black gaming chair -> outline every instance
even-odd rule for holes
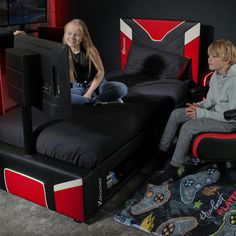
[[[192,153],[194,157],[199,159],[200,161],[221,162],[229,163],[230,162],[236,162],[236,153],[235,149],[236,145],[236,130],[232,133],[218,133],[208,132],[199,134],[195,136],[192,142]],[[197,101],[196,97],[202,99],[206,94],[208,90],[208,86],[209,82],[212,72],[209,72],[204,78],[202,87],[197,87],[192,90],[193,100]],[[224,116],[226,120],[236,120],[236,109],[225,111]]]
[[[198,158],[203,161],[225,162],[229,161],[231,162],[235,162],[236,160],[236,153],[235,149],[236,145],[236,129],[235,132],[231,133],[217,133],[209,132],[203,133],[196,135],[192,143],[192,153],[195,158]],[[226,120],[236,120],[236,109],[235,109],[224,112],[224,116]]]

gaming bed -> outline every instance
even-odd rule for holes
[[[0,118],[0,187],[8,192],[70,217],[79,222],[86,222],[129,177],[142,166],[154,150],[169,115],[173,109],[184,105],[189,98],[189,79],[197,83],[198,73],[198,60],[200,36],[200,23],[183,21],[144,19],[121,19],[121,71],[108,74],[107,79],[122,81],[128,85],[130,93],[124,98],[125,104],[110,104],[99,106],[71,105],[67,61],[63,61],[68,52],[67,47],[58,43],[28,36],[16,36],[14,47],[6,51],[6,78],[8,85],[8,94],[20,105],[5,112]]]

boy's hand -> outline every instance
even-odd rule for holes
[[[194,103],[192,104],[190,103],[185,104],[187,105],[186,110],[185,108],[186,116],[187,116],[192,119],[196,119],[197,118],[196,115],[196,108],[199,107],[198,104]]]

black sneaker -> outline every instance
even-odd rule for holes
[[[169,165],[168,169],[164,171],[156,171],[152,173],[148,179],[148,183],[151,184],[156,185],[160,185],[166,182],[170,182],[174,180],[178,179],[182,177],[186,171],[185,166],[183,165],[179,167],[175,167],[171,165]]]

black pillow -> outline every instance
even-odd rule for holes
[[[175,79],[180,77],[189,61],[190,60],[186,58],[177,54],[158,49],[139,45],[133,43],[129,52],[126,66],[124,70],[125,73],[134,75],[141,74],[151,77],[154,79],[165,79],[165,78],[169,79],[173,78]]]

